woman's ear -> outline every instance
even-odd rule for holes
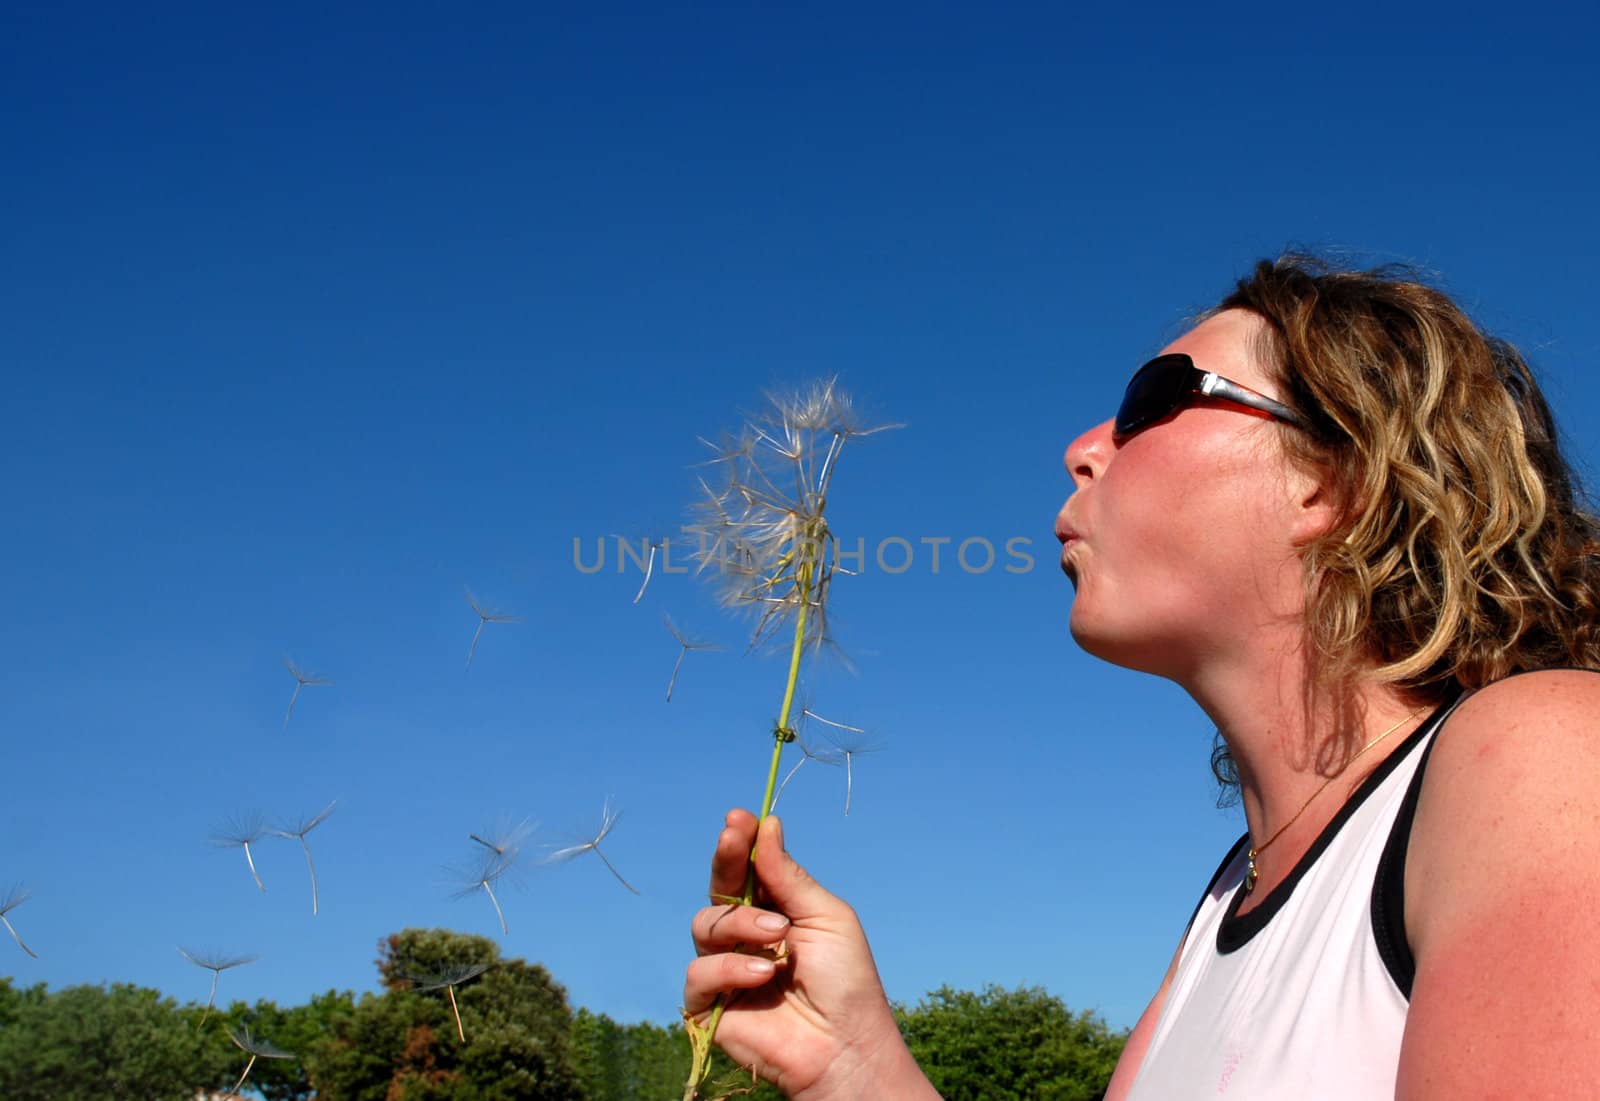
[[[1295,463],[1289,476],[1291,515],[1289,519],[1291,543],[1297,547],[1303,547],[1331,531],[1344,513],[1343,495],[1329,464],[1319,464],[1305,467]]]

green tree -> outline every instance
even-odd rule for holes
[[[605,1015],[580,1008],[573,1021],[572,1038],[575,1061],[589,1101],[665,1101],[680,1094],[691,1063],[688,1042],[679,1029],[675,1031],[647,1022],[623,1026]]]
[[[336,1023],[327,1041],[308,1054],[310,1076],[324,1101],[400,1101],[408,1088],[434,1080],[438,1069],[430,1055],[435,1032],[446,1025],[446,1014],[436,1002],[408,992],[389,992],[382,995],[364,994],[349,1017]]]
[[[1020,988],[1012,992],[992,985],[977,993],[941,987],[912,1008],[896,1007],[896,1017],[913,1055],[945,1101],[1094,1101],[1103,1097],[1127,1034],[1113,1033],[1099,1017],[1087,1012],[1075,1013],[1041,988]]]
[[[626,1029],[604,1014],[596,1014],[585,1008],[579,1008],[574,1016],[571,1036],[574,1065],[589,1101],[622,1101],[627,1097],[644,1095],[637,1092],[628,1094],[631,1068],[626,1053]],[[4,1014],[4,1003],[0,1000],[0,1015]]]
[[[228,1071],[216,1047],[191,1025],[190,1015],[157,991],[128,984],[71,987],[49,994],[42,984],[23,991],[11,991],[8,983],[0,1016],[0,1096],[10,1101],[191,1101],[200,1088],[215,1086]]]
[[[541,966],[518,959],[502,960],[493,940],[441,930],[410,929],[381,941],[377,964],[385,992],[363,997],[348,1017],[333,1021],[331,1038],[313,1053],[310,1071],[321,1101],[586,1101],[569,1046],[572,1019],[564,991]],[[433,976],[455,965],[492,964],[481,977],[455,988],[466,1040],[461,1043],[444,992],[414,992],[409,976]]]
[[[25,990],[17,990],[9,977],[0,977],[0,1032],[15,1020],[26,1002],[31,998],[43,998],[45,989],[43,985]]]
[[[664,1027],[647,1021],[623,1026],[605,1015],[579,1008],[574,1018],[571,1033],[575,1061],[588,1101],[669,1101],[681,1095],[691,1062],[689,1043],[680,1024]],[[782,1094],[768,1083],[753,1084],[747,1071],[740,1070],[720,1050],[714,1054],[710,1073],[701,1094],[709,1099],[727,1094],[741,1101],[781,1101]]]
[[[409,990],[416,976],[435,975],[455,965],[484,964],[492,967],[500,962],[500,952],[497,943],[487,937],[458,933],[444,929],[413,929],[388,936],[379,942],[379,954],[375,963],[379,971],[380,981],[386,990]]]
[[[215,1025],[206,1025],[221,1059],[229,1066],[236,1066],[233,1079],[223,1084],[231,1086],[248,1059],[227,1037],[228,1030],[248,1026],[250,1033],[296,1055],[294,1059],[257,1061],[251,1070],[247,1085],[259,1091],[267,1101],[309,1101],[317,1095],[308,1070],[317,1052],[329,1042],[338,1023],[348,1020],[356,1012],[353,993],[330,990],[311,999],[307,1004],[283,1009],[270,1000],[260,1000],[253,1004],[234,1001],[220,1018],[214,1016]]]

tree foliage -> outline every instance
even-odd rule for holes
[[[574,1056],[588,1101],[639,1101],[643,1099],[669,1099],[680,1096],[690,1068],[690,1046],[681,1024],[664,1027],[647,1021],[624,1026],[603,1015],[580,1008],[573,1021],[572,1042]],[[781,1101],[783,1095],[768,1083],[753,1083],[748,1073],[735,1066],[720,1050],[714,1054],[711,1071],[701,1096],[712,1098],[726,1095],[745,1101]]]
[[[311,998],[306,1004],[283,1009],[268,999],[253,1003],[233,1002],[222,1016],[216,1035],[233,1075],[224,1085],[232,1085],[248,1058],[226,1039],[227,1030],[247,1026],[252,1034],[296,1055],[294,1059],[257,1061],[251,1069],[247,1085],[260,1092],[267,1101],[310,1101],[318,1095],[309,1073],[310,1061],[339,1024],[355,1013],[355,998],[350,992],[331,990]]]
[[[493,967],[501,961],[497,943],[486,937],[440,929],[413,929],[388,936],[379,942],[379,954],[376,962],[381,983],[387,991],[410,990],[418,976],[435,975],[457,965],[481,964]]]
[[[896,1017],[913,1055],[945,1101],[1095,1101],[1103,1096],[1126,1039],[1126,1033],[1113,1033],[1101,1019],[1088,1012],[1075,1013],[1041,988],[1020,988],[1012,992],[990,984],[979,993],[941,987],[912,1008],[896,1007]]]
[[[351,994],[332,991],[285,1011],[270,1001],[235,1002],[224,1012],[206,1015],[198,1004],[180,1005],[157,991],[128,984],[72,987],[49,993],[43,984],[19,991],[0,978],[0,1097],[12,1101],[102,1101],[120,1099],[191,1101],[201,1091],[223,1091],[237,1080],[248,1059],[228,1038],[229,1030],[247,1026],[252,1033],[300,1056],[324,1042],[335,1021],[354,1013]],[[269,1101],[308,1101],[316,1095],[302,1059],[257,1060],[247,1083]]]
[[[572,1018],[563,989],[543,967],[520,959],[502,960],[493,940],[441,930],[408,930],[386,938],[379,946],[378,968],[385,992],[364,996],[347,1018],[335,1022],[327,1042],[313,1055],[311,1070],[319,1101],[586,1101],[569,1046]],[[412,990],[414,977],[431,976],[468,964],[489,964],[490,970],[454,989],[467,1041],[460,1041],[446,992]]]
[[[248,1059],[228,1040],[229,1030],[248,1026],[251,1034],[297,1055],[295,1059],[257,1060],[246,1086],[269,1101],[661,1101],[679,1096],[689,1068],[690,1050],[681,1025],[623,1024],[589,1010],[569,1011],[564,991],[542,966],[501,957],[495,941],[441,930],[409,929],[380,941],[377,967],[383,990],[361,996],[330,990],[298,1006],[237,1002],[203,1020],[202,1005],[177,1003],[153,990],[130,985],[20,988],[0,977],[0,1100],[18,1101],[191,1101],[203,1091],[223,1091],[235,1082]],[[1090,1013],[1075,1013],[1040,988],[1009,990],[991,986],[977,993],[942,987],[914,1007],[896,1007],[897,1020],[914,1055],[946,1101],[1086,1101],[1102,1097],[1125,1040]],[[702,1096],[743,1101],[780,1101],[781,1094],[717,1052]],[[460,1040],[445,990],[417,990],[414,980],[481,964],[489,969],[454,986],[466,1040]]]
[[[213,1085],[225,1072],[223,1054],[193,1023],[196,1016],[156,991],[128,984],[68,987],[50,994],[42,984],[16,992],[5,979],[0,1001],[0,1096],[10,1101],[100,1101],[138,1098],[142,1101],[191,1101],[199,1087]]]

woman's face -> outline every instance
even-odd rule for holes
[[[1211,661],[1243,656],[1251,643],[1258,653],[1264,630],[1300,622],[1303,580],[1298,552],[1324,503],[1315,481],[1286,462],[1271,417],[1234,404],[1196,395],[1191,405],[1116,442],[1109,419],[1073,441],[1064,459],[1075,488],[1059,514],[1056,532],[1063,542],[1062,565],[1077,590],[1070,619],[1073,636],[1088,652],[1122,665],[1185,681]],[[1279,389],[1255,358],[1253,341],[1264,322],[1249,311],[1229,310],[1207,320],[1163,350],[1187,353],[1201,370],[1212,371],[1281,401]]]

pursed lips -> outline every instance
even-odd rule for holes
[[[1074,577],[1074,572],[1070,566],[1068,560],[1071,549],[1081,542],[1081,536],[1077,530],[1063,520],[1058,518],[1055,528],[1055,534],[1062,544],[1061,569],[1070,577]]]

